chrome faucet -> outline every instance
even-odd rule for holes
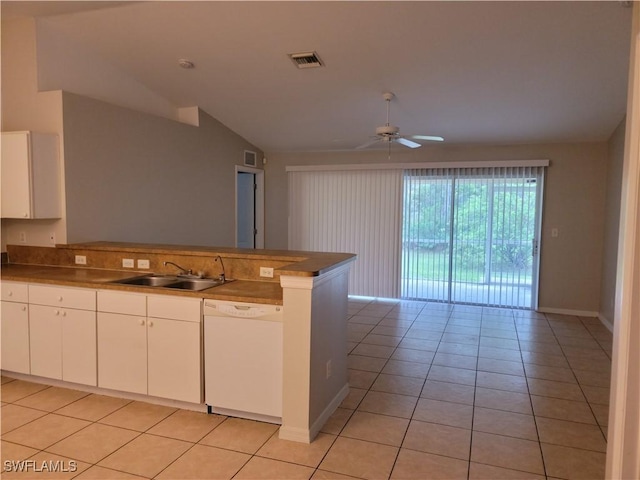
[[[226,279],[224,264],[220,255],[218,255],[215,259],[216,262],[220,262],[222,268],[222,272],[219,276],[218,279],[224,283]]]
[[[183,274],[188,275],[192,275],[192,270],[190,269],[187,270],[175,263],[170,261],[166,261],[162,263],[164,266],[171,265],[172,265],[178,268]]]

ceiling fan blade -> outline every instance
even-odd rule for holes
[[[356,147],[356,149],[363,149],[368,147],[382,140],[381,138],[377,138],[377,137],[372,140]]]
[[[411,135],[410,138],[417,139],[417,140],[436,141],[440,142],[444,141],[444,138],[439,136],[423,135]]]
[[[400,137],[393,139],[397,142],[407,147],[412,148],[418,148],[422,146],[420,144],[407,139],[402,137]]]

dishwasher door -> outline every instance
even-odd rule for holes
[[[204,307],[205,401],[211,412],[277,423],[281,423],[282,411],[282,332],[283,306],[209,300],[205,300]]]

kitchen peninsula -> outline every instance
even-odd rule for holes
[[[96,297],[109,299],[118,313],[118,299],[135,299],[141,295],[148,295],[150,309],[157,303],[156,312],[169,311],[166,301],[176,299],[198,304],[201,319],[203,301],[229,301],[282,307],[282,398],[280,438],[303,442],[311,442],[325,422],[348,393],[346,354],[346,331],[349,264],[356,259],[354,254],[283,251],[100,242],[60,245],[53,248],[8,245],[7,249],[8,263],[2,265],[3,349],[10,339],[5,332],[5,305],[14,304],[20,297],[31,313],[31,300],[25,287],[33,287],[33,292],[46,291],[48,287],[68,287],[93,293],[93,315],[95,320]],[[163,288],[117,283],[128,278],[150,274],[173,275],[179,273],[174,265],[205,277],[218,278],[222,273],[232,281],[199,291]],[[54,380],[42,375],[35,376],[33,371],[22,372],[22,378],[115,395],[124,393],[116,389],[105,390],[100,383],[100,354],[90,353],[98,364],[96,388],[90,382]],[[200,402],[192,402],[191,408],[204,409],[202,375],[196,375],[200,380]],[[9,296],[8,284],[24,288],[24,295]],[[3,371],[10,375],[14,372],[8,368],[3,354]],[[163,395],[157,394],[149,401],[162,400]],[[202,352],[200,352],[198,368],[202,369]],[[202,334],[202,321],[198,330]],[[152,395],[150,382],[148,395]]]

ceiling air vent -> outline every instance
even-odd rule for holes
[[[323,65],[321,61],[316,52],[307,52],[303,53],[299,53],[289,54],[289,56],[297,68],[301,69],[306,68],[311,68],[320,67]]]

